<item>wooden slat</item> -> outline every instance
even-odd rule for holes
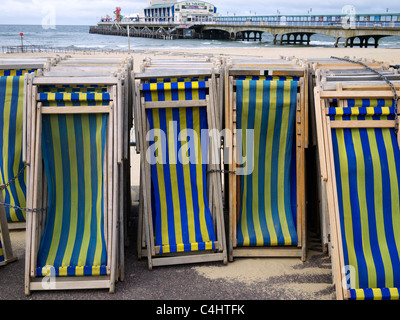
[[[395,124],[395,120],[356,120],[342,121],[336,120],[338,121],[331,121],[330,124],[331,128],[394,128]]]
[[[59,85],[57,84],[66,85],[74,84],[81,85],[88,85],[92,84],[103,85],[116,85],[118,81],[116,77],[82,77],[82,73],[79,77],[68,77],[64,76],[60,77],[35,77],[33,81],[33,85]]]
[[[145,109],[160,108],[171,108],[192,107],[198,107],[207,106],[207,103],[205,99],[203,100],[197,100],[177,101],[167,101],[147,102],[143,102],[144,107]]]
[[[41,113],[44,114],[79,114],[100,113],[108,113],[112,110],[110,106],[87,106],[83,107],[42,107],[41,109]]]
[[[385,91],[381,90],[383,91],[321,91],[320,96],[323,99],[361,99],[366,98],[370,99],[379,98],[387,98],[392,99],[393,97],[393,92],[391,91]],[[398,95],[400,95],[400,91],[397,91]]]

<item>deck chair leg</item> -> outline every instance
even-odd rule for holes
[[[1,206],[0,209],[0,224],[1,242],[3,247],[3,251],[5,263],[15,262],[18,258],[14,256],[12,249],[10,237],[8,228],[6,215],[5,210],[5,208]],[[3,202],[2,192],[0,190],[0,201]]]

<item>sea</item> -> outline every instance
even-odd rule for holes
[[[57,25],[54,29],[48,28],[44,28],[40,25],[0,25],[0,48],[10,46],[16,46],[21,45],[21,40],[20,33],[23,33],[23,44],[60,49],[73,50],[79,50],[112,51],[116,50],[123,51],[128,50],[128,37],[93,34],[89,33],[89,26]],[[207,48],[254,48],[279,47],[279,45],[274,45],[272,35],[265,33],[262,36],[262,41],[241,41],[219,40],[191,39],[168,40],[145,38],[131,37],[129,41],[131,50],[139,50],[176,49]],[[315,34],[311,36],[310,46],[319,47],[334,47],[334,38],[323,35]],[[392,36],[380,39],[379,44],[379,48],[400,48],[400,36]]]

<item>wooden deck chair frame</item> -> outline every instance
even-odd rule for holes
[[[45,226],[46,209],[42,214],[35,212],[27,213],[25,273],[25,293],[29,295],[31,291],[40,290],[91,289],[108,288],[110,292],[114,292],[116,282],[121,273],[118,258],[120,254],[118,248],[121,237],[119,224],[121,219],[121,214],[119,208],[119,177],[120,167],[118,163],[118,151],[121,147],[121,140],[119,136],[117,120],[122,111],[123,96],[119,95],[117,87],[121,80],[113,77],[43,77],[40,73],[37,77],[31,76],[28,82],[28,101],[26,121],[27,142],[25,146],[26,150],[27,177],[30,188],[27,197],[27,205],[29,209],[46,207],[47,199],[47,193],[41,191],[46,189],[46,181],[41,162],[41,118],[43,114],[108,113],[109,117],[106,138],[105,156],[103,169],[104,175],[104,229],[107,251],[107,276],[58,277],[53,286],[43,286],[43,277],[36,277],[36,262],[40,238]],[[110,106],[95,107],[42,107],[41,102],[37,102],[38,94],[38,87],[49,84],[88,85],[92,84],[101,85],[106,85],[111,96]]]
[[[357,76],[369,72],[358,64],[350,63],[328,58],[330,59],[316,59],[307,61],[303,63],[308,63],[310,72],[309,75],[309,92],[310,106],[315,106],[316,102],[315,101],[314,88],[322,86],[326,90],[335,90],[338,88],[345,86],[351,91],[351,88],[362,91],[363,90],[374,90],[370,82],[360,85],[358,83],[350,82],[345,83],[341,82],[333,83],[329,83],[325,81],[324,77],[327,73],[338,74],[342,73],[353,74],[355,81],[360,83],[361,79]],[[328,252],[332,246],[329,245],[330,233],[330,223],[328,215],[328,205],[326,195],[326,182],[325,177],[321,179],[321,172],[319,154],[317,151],[315,155],[316,156],[317,174],[320,178],[316,180],[318,190],[320,217],[321,241],[323,252]],[[364,61],[368,66],[377,70],[381,73],[388,72],[394,74],[394,72],[389,70],[387,65],[373,60]],[[312,143],[315,147],[317,144],[317,130],[316,126],[317,122],[315,112],[316,109],[313,107],[310,115],[312,120],[311,126],[313,139]],[[380,84],[375,87],[378,88],[382,88]]]
[[[175,60],[161,59],[157,61],[166,67],[167,71],[161,71],[157,68],[148,70],[153,60],[149,58],[144,58],[140,66],[141,73],[131,72],[131,82],[134,86],[132,93],[133,109],[136,143],[136,151],[139,155],[141,151],[142,120],[140,108],[141,103],[140,90],[140,83],[149,81],[150,79],[161,78],[178,78],[202,76],[212,77],[218,75],[217,82],[217,89],[213,91],[220,93],[215,99],[222,105],[224,84],[222,76],[224,76],[216,66],[211,72],[209,68],[196,69],[194,70],[192,65],[185,60],[180,62],[180,66],[185,65],[185,68],[171,69],[167,66],[173,67]],[[144,226],[138,228],[137,239],[137,244],[138,258],[141,259],[142,255],[142,248],[146,247],[145,236],[145,230],[143,216],[143,205],[142,192],[143,182],[141,176],[140,180],[139,193],[139,216],[138,220],[139,226]],[[222,111],[219,121],[221,129],[222,127],[222,118],[223,114]],[[198,65],[204,63],[204,60],[196,60]],[[205,59],[206,63],[210,59]]]
[[[233,261],[234,257],[300,257],[303,262],[306,258],[306,235],[305,162],[305,150],[308,144],[308,132],[306,123],[308,102],[307,93],[307,89],[308,73],[306,68],[283,60],[250,61],[243,61],[232,65],[228,61],[225,71],[225,128],[234,133],[236,128],[236,108],[235,77],[245,75],[296,76],[300,77],[296,113],[296,155],[297,171],[297,223],[298,247],[237,247],[237,223],[240,212],[240,176],[233,174],[237,169],[233,159],[236,152],[236,136],[233,133],[230,139],[233,146],[229,151],[229,156],[232,160],[229,166],[228,188],[229,192],[229,228],[228,251],[229,261]]]
[[[333,151],[331,131],[332,128],[395,128],[395,120],[380,120],[369,121],[365,120],[331,121],[326,113],[327,101],[330,99],[338,99],[338,103],[344,99],[393,99],[393,93],[388,85],[377,86],[359,85],[358,86],[340,87],[336,90],[332,91],[325,91],[318,87],[314,88],[315,96],[315,108],[317,129],[318,145],[318,149],[321,172],[321,179],[326,182],[326,198],[327,198],[330,227],[330,251],[332,255],[332,260],[333,278],[336,291],[337,300],[350,299],[350,291],[343,287],[342,282],[346,275],[343,252],[343,248],[341,232],[341,225],[339,217],[338,199],[335,175],[335,167],[333,161]],[[398,132],[397,139],[400,146],[400,135]],[[399,94],[400,87],[397,87],[397,94]]]
[[[139,214],[138,239],[138,257],[147,256],[149,270],[152,270],[153,266],[157,266],[218,261],[222,261],[226,264],[227,258],[222,197],[222,191],[221,181],[217,172],[212,172],[208,174],[208,181],[207,190],[213,190],[213,193],[208,192],[208,199],[216,233],[216,249],[210,251],[184,252],[165,254],[159,254],[160,248],[156,246],[155,247],[151,206],[151,188],[150,165],[146,160],[146,151],[149,146],[149,144],[145,137],[149,129],[149,125],[146,113],[146,109],[157,108],[186,107],[203,106],[207,108],[207,119],[209,130],[216,128],[215,104],[217,100],[215,79],[213,78],[208,81],[209,93],[205,100],[178,101],[168,102],[145,102],[141,94],[141,82],[137,83],[139,96],[137,99],[137,112],[141,121],[140,126],[140,142],[141,148],[140,153],[141,159],[140,163],[141,169],[140,201],[142,204]],[[209,151],[212,158],[219,150],[219,141],[214,135],[211,139]],[[158,74],[152,72],[148,74],[137,74],[134,79],[147,79],[157,77],[166,77],[164,73]],[[181,72],[169,74],[168,77],[183,76],[199,76],[197,72]],[[209,164],[207,170],[219,170],[217,165],[213,164]]]
[[[132,127],[133,121],[133,115],[131,106],[132,104],[132,96],[130,93],[131,73],[134,67],[133,58],[130,56],[124,59],[114,58],[95,58],[91,59],[77,58],[67,58],[59,62],[56,66],[41,75],[49,77],[74,76],[89,76],[96,77],[109,75],[118,78],[117,90],[124,106],[123,112],[118,113],[118,162],[121,167],[119,175],[120,186],[119,186],[121,222],[121,237],[120,241],[128,245],[129,241],[127,229],[128,219],[128,214],[123,214],[129,212],[131,204],[130,185],[130,159],[129,142],[128,137],[125,133]],[[120,272],[120,279],[124,280],[124,251],[123,246],[120,246],[119,261],[121,267]]]
[[[0,70],[31,70],[36,69],[38,73],[44,68],[48,68],[55,63],[55,59],[40,58],[38,59],[20,59],[8,59],[0,60]],[[24,87],[25,89],[23,95],[23,124],[22,143],[24,144],[26,140],[26,135],[24,123],[25,123],[27,99],[27,94],[26,90],[29,77],[30,77],[29,73],[26,73],[23,75],[24,79]],[[22,230],[26,228],[26,221],[16,222],[8,223],[8,230]],[[26,163],[25,162],[25,149],[26,148],[22,147],[22,162]]]

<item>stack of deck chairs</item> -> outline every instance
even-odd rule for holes
[[[28,295],[32,290],[65,289],[108,288],[110,292],[114,292],[115,282],[124,278],[124,244],[125,214],[129,209],[129,170],[128,133],[133,121],[129,106],[132,101],[130,77],[134,61],[129,57],[125,59],[111,58],[92,58],[88,59],[65,57],[44,70],[39,70],[27,78],[26,93],[23,152],[25,156],[27,188],[25,291]]]
[[[222,196],[222,181],[220,142],[215,132],[221,128],[223,112],[222,108],[223,72],[221,61],[217,59],[169,60],[144,59],[140,71],[134,75],[136,97],[135,114],[138,142],[137,149],[141,157],[140,206],[138,230],[138,257],[147,256],[149,270],[154,266],[215,261],[227,262]]]
[[[225,128],[228,132],[224,147],[226,154],[228,176],[225,185],[229,214],[229,261],[237,257],[300,257],[303,262],[306,258],[306,208],[305,169],[305,150],[308,144],[307,118],[308,110],[308,72],[307,68],[295,62],[284,59],[231,59],[226,62],[225,77]]]
[[[311,62],[315,77],[315,110],[315,133],[318,152],[317,157],[320,176],[321,218],[322,224],[323,242],[327,245],[332,258],[333,275],[337,299],[399,299],[400,273],[400,158],[398,120],[398,98],[400,83],[400,77],[397,71],[380,62],[366,60],[342,59],[332,58]]]

